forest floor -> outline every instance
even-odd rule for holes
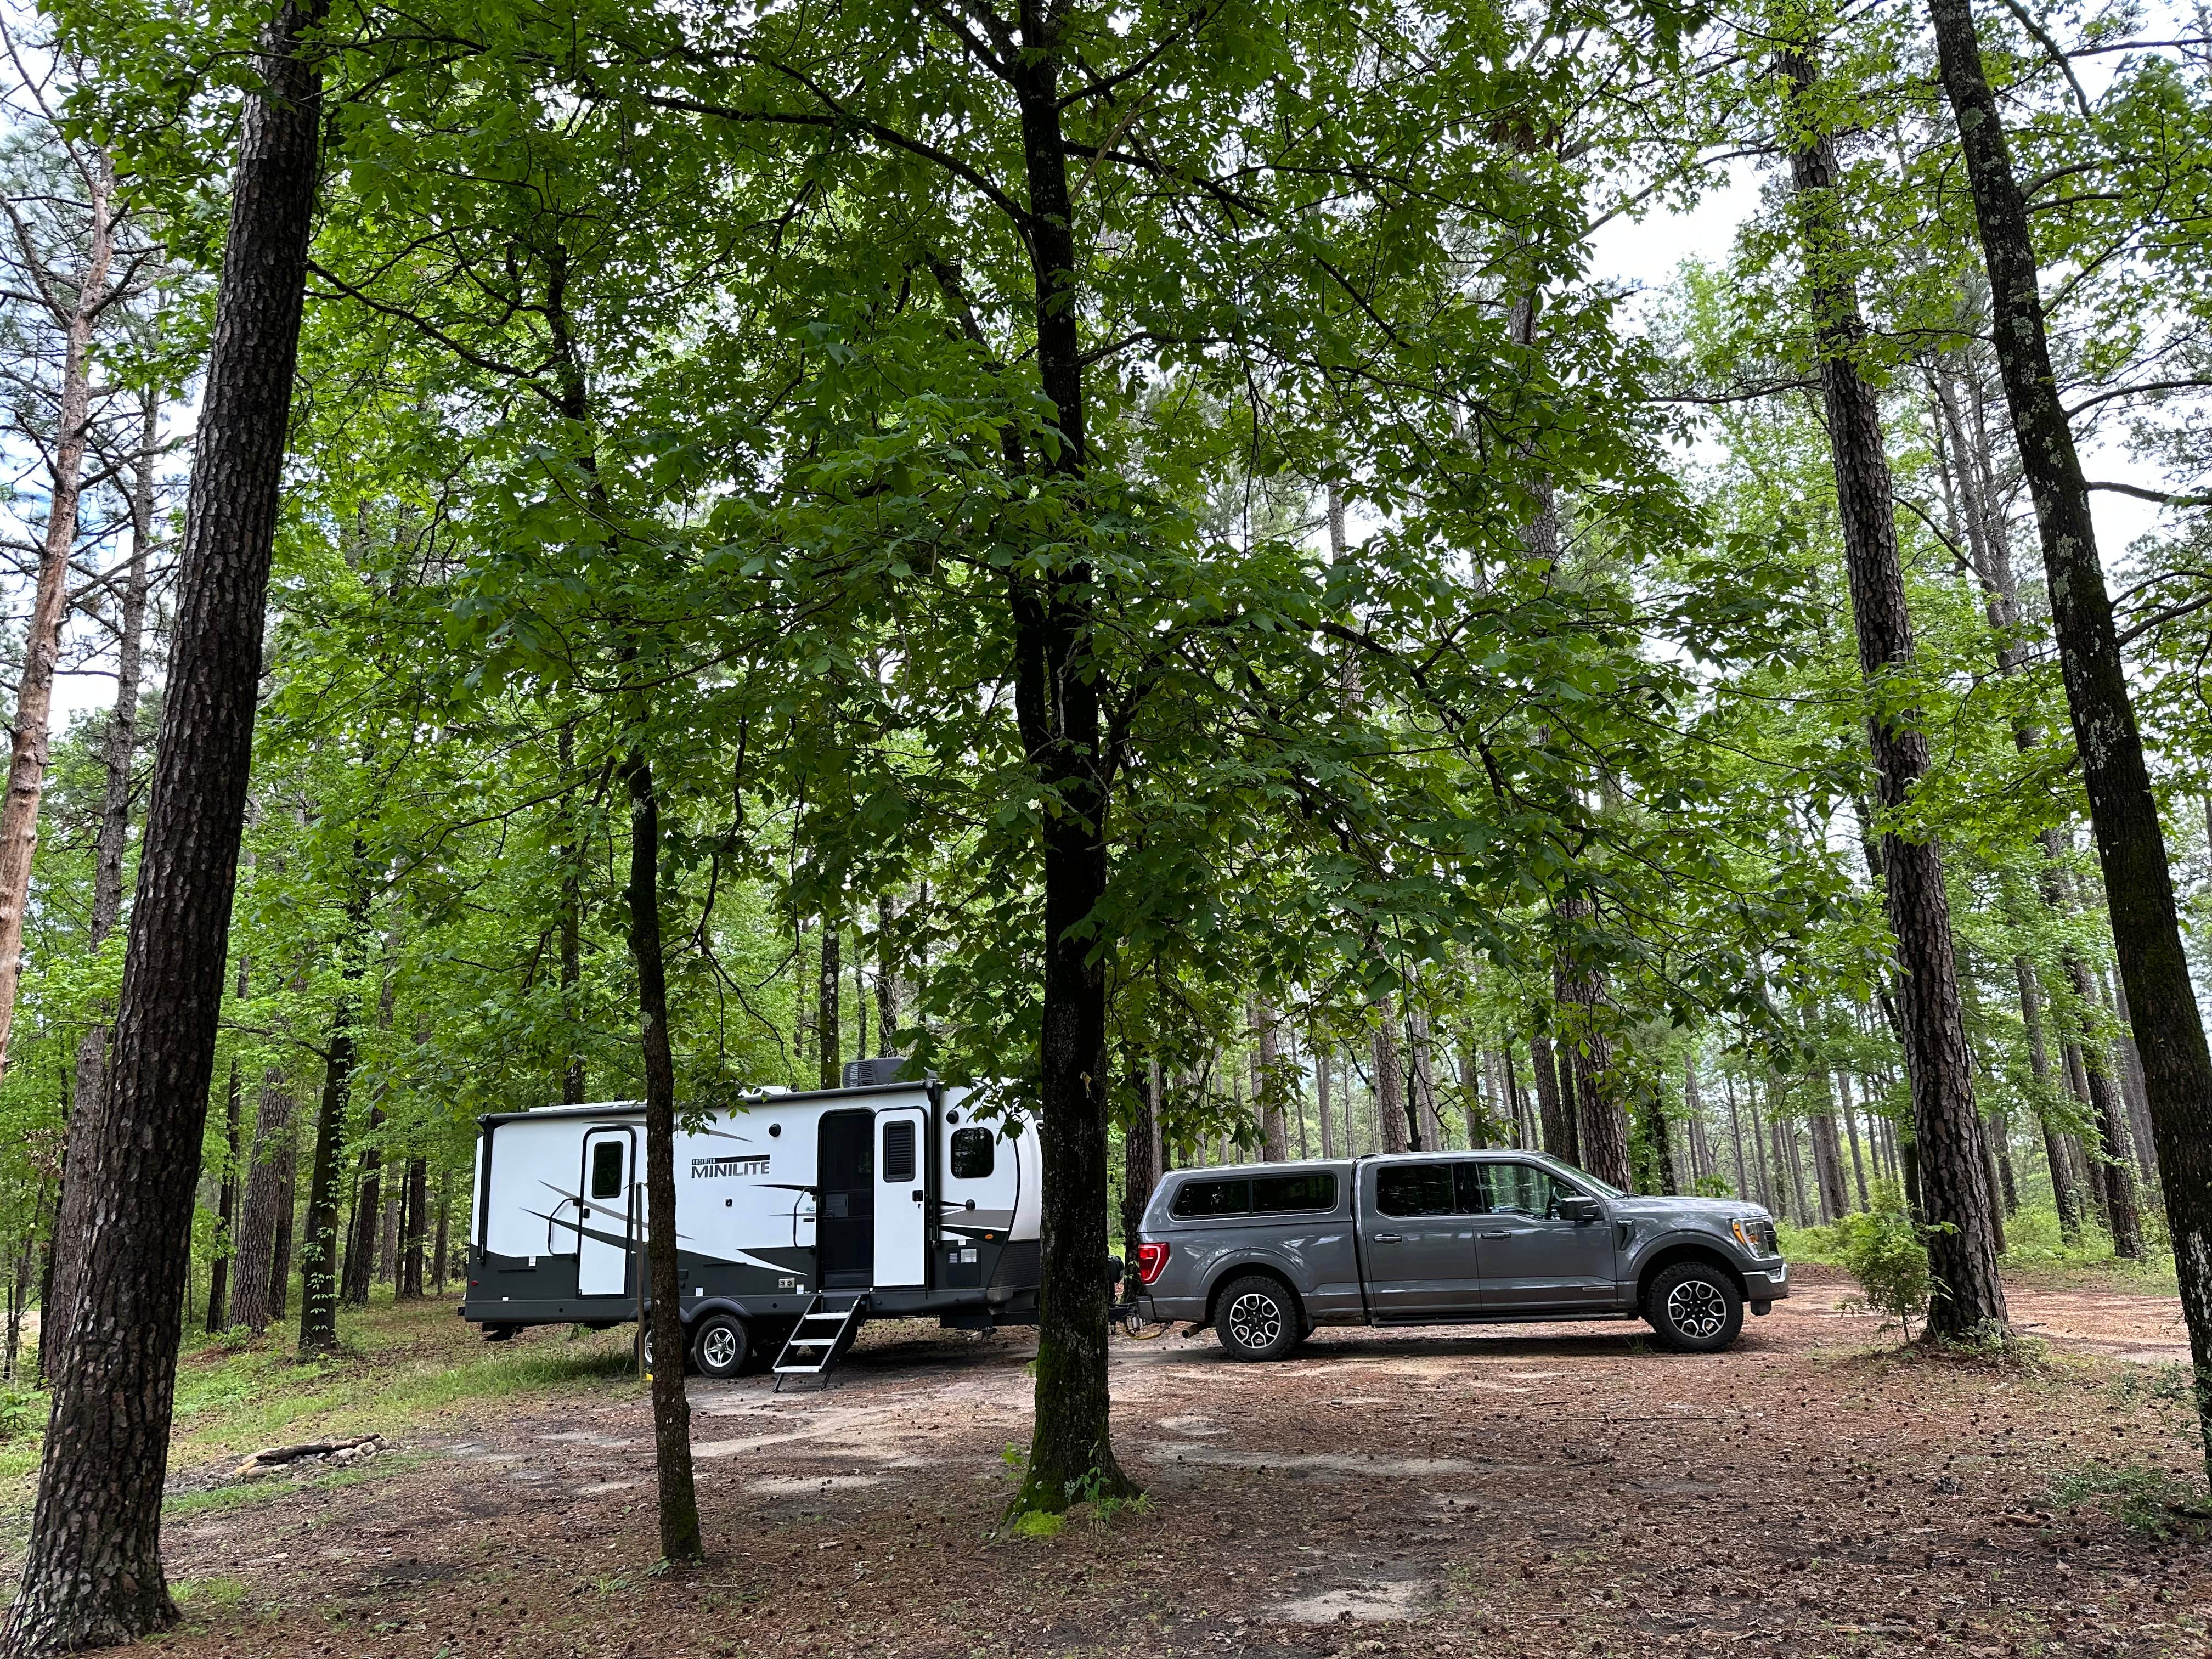
[[[641,1387],[621,1373],[623,1335],[543,1331],[488,1350],[441,1304],[378,1310],[356,1328],[361,1357],[221,1404],[207,1378],[238,1373],[240,1356],[216,1350],[188,1358],[166,1547],[186,1621],[158,1644],[174,1655],[501,1656],[1220,1655],[2196,1655],[2212,1650],[2212,1545],[2168,1504],[2202,1493],[2176,1304],[2075,1274],[2015,1286],[2011,1308],[2041,1352],[2003,1364],[1901,1350],[1817,1267],[1727,1355],[1679,1358],[1653,1351],[1632,1324],[1501,1328],[1450,1334],[1325,1330],[1289,1363],[1229,1364],[1209,1336],[1114,1341],[1115,1446],[1149,1498],[1108,1516],[1080,1509],[1056,1538],[1012,1538],[994,1530],[1028,1431],[1031,1341],[902,1323],[871,1327],[829,1389],[774,1396],[765,1377],[692,1384],[695,1448],[711,1564],[658,1577],[650,1429]],[[233,1467],[270,1429],[387,1435],[372,1462],[235,1484]]]

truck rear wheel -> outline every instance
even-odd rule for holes
[[[1231,1358],[1246,1362],[1281,1358],[1299,1343],[1304,1333],[1304,1316],[1293,1297],[1278,1279],[1255,1273],[1232,1280],[1218,1293],[1214,1323],[1219,1342]]]
[[[1714,1353],[1731,1346],[1741,1331],[1743,1301],[1729,1275],[1719,1267],[1695,1261],[1680,1262],[1662,1271],[1651,1282],[1643,1311],[1662,1346],[1675,1352]]]

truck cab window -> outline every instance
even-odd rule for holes
[[[1555,1218],[1557,1200],[1569,1190],[1547,1171],[1530,1164],[1517,1163],[1496,1163],[1483,1166],[1488,1178],[1490,1211],[1541,1219]]]
[[[951,1139],[951,1172],[956,1179],[978,1180],[988,1177],[994,1174],[995,1158],[995,1135],[988,1128],[970,1127],[956,1130]]]
[[[1443,1163],[1387,1165],[1377,1170],[1376,1206],[1381,1213],[1395,1218],[1450,1215],[1456,1212],[1452,1164]]]

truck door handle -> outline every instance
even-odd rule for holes
[[[1500,1229],[1491,1231],[1486,1231],[1480,1233],[1479,1237],[1486,1239],[1502,1239],[1510,1237],[1510,1230]]]
[[[1372,1236],[1376,1243],[1401,1242],[1402,1235],[1395,1232],[1389,1233],[1378,1233]]]

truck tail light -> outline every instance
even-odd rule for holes
[[[1170,1254],[1170,1246],[1165,1243],[1141,1242],[1138,1249],[1138,1277],[1142,1284],[1148,1286],[1155,1283],[1163,1273]]]

